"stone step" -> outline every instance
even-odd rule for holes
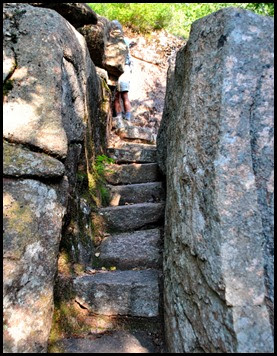
[[[103,208],[99,209],[99,214],[103,217],[106,224],[106,228],[111,231],[126,231],[135,230],[146,227],[151,224],[160,224],[164,216],[164,211],[165,203],[141,203],[139,204],[118,206],[112,207]]]
[[[114,159],[116,163],[155,163],[156,161],[156,146],[146,145],[148,146],[141,144],[137,144],[135,145],[130,145],[128,148],[127,144],[125,147],[121,148],[107,148],[107,153],[110,157]]]
[[[127,149],[133,151],[133,150],[142,149],[156,149],[156,145],[146,143],[142,143],[130,142],[120,140],[119,142],[115,143],[111,146],[108,147],[113,148],[122,148]]]
[[[152,268],[160,268],[162,265],[162,248],[161,233],[159,229],[150,229],[148,230],[144,230],[107,236],[101,243],[99,250],[100,254],[98,258],[102,265],[106,267],[115,267],[121,269],[130,269],[135,267]]]
[[[108,166],[108,170],[105,174],[105,178],[108,183],[116,185],[117,184],[132,184],[152,182],[158,181],[161,177],[157,163],[146,163],[142,164],[132,163],[130,164],[120,164],[122,165],[113,164]]]
[[[129,204],[134,204],[148,202],[159,202],[165,200],[165,193],[161,182],[153,182],[149,183],[146,183],[116,186],[108,185],[107,186],[109,193],[109,206],[115,206]]]
[[[159,315],[159,272],[155,270],[129,270],[127,271],[107,271],[90,275],[81,276],[76,278],[73,283],[73,288],[76,294],[75,300],[93,313],[104,315],[126,315],[142,317],[155,317]]]
[[[89,354],[96,353],[161,353],[160,349],[159,345],[158,347],[148,331],[136,331],[114,330],[101,335],[90,333],[90,338],[71,338],[59,339],[54,344],[55,353],[85,353]]]
[[[112,126],[116,129],[116,133],[120,136],[121,139],[130,139],[135,140],[137,139],[145,141],[154,144],[156,141],[156,135],[152,133],[152,129],[145,127],[135,126],[130,122],[125,120],[114,118],[113,117],[113,121]]]
[[[131,126],[125,126],[125,128],[118,133],[121,139],[131,139],[135,140],[138,139],[143,140],[150,143],[156,143],[156,135],[154,135],[150,129],[141,127]]]

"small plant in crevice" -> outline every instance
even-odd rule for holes
[[[106,169],[107,169],[105,165],[107,164],[111,164],[115,162],[116,161],[112,158],[108,157],[105,155],[98,155],[96,158],[95,163],[96,161],[95,165],[96,169],[99,174],[103,174]]]
[[[109,172],[108,165],[114,163],[114,159],[110,158],[105,155],[98,155],[96,158],[94,163],[92,167],[92,173],[88,173],[88,180],[89,190],[92,197],[97,207],[103,206],[107,206],[109,202],[109,192],[106,186],[105,172]]]
[[[85,316],[78,312],[74,305],[74,301],[63,301],[55,304],[53,316],[53,320],[48,342],[48,353],[64,353],[64,350],[62,350],[62,346],[57,343],[64,338],[72,337],[72,336],[76,337],[86,335],[90,332],[90,326],[86,322]]]

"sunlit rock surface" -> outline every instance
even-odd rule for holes
[[[4,179],[3,216],[4,239],[3,243],[4,253],[4,262],[3,266],[4,274],[3,283],[4,291],[3,300],[4,322],[4,352],[8,353],[27,352],[46,352],[47,342],[52,320],[53,306],[53,286],[56,269],[56,261],[61,236],[62,218],[65,212],[66,201],[62,200],[55,189],[35,180],[29,179],[20,180],[12,179]],[[64,186],[64,193],[61,186],[57,186],[61,195],[66,192],[67,186]]]
[[[104,218],[108,231],[128,231],[143,228],[152,224],[162,221],[164,214],[164,202],[155,203],[142,203],[130,205],[124,205],[108,207],[99,209],[99,214]]]
[[[143,230],[132,232],[117,234],[113,234],[104,238],[100,246],[99,251],[100,254],[98,260],[106,266],[124,270],[125,269],[130,269],[138,267],[141,268],[160,268],[162,264],[162,254],[161,250],[162,242],[162,237],[159,229],[149,229],[147,230]]]
[[[91,58],[95,65],[106,70],[115,80],[124,72],[125,64],[125,58],[128,50],[122,34],[113,24],[113,23],[106,18],[102,16],[97,15],[97,24],[93,25],[85,25],[78,29],[85,38],[86,39]],[[110,83],[108,84],[115,85]]]
[[[96,152],[101,152],[105,146],[109,96],[109,92],[97,75],[84,38],[73,26],[55,11],[18,3],[5,3],[3,15],[3,29],[4,71],[3,75],[4,97],[3,109],[4,113],[3,127],[4,145],[4,231],[3,235],[4,255],[4,353],[46,353],[53,312],[53,295],[54,277],[57,271],[57,260],[61,236],[65,221],[70,221],[70,213],[84,221],[80,215],[85,213],[75,195],[76,181],[76,172],[81,157],[85,171],[86,160],[91,160]],[[89,261],[91,257],[87,251],[83,252],[83,246],[79,243],[75,249],[76,255],[81,255],[80,259]]]
[[[97,24],[97,14],[85,3],[61,3],[55,2],[57,3],[30,3],[30,5],[48,8],[55,10],[76,28],[78,28],[87,24]]]
[[[273,54],[273,20],[242,9],[226,8],[197,21],[193,24],[188,44],[177,53],[176,67],[169,70],[167,91],[163,119],[158,137],[158,161],[167,178],[167,194],[165,220],[165,253],[164,262],[165,284],[165,324],[168,344],[170,352],[273,352],[271,323],[273,300]]]
[[[65,339],[61,341],[56,344],[57,349],[64,353],[158,353],[156,346],[147,332],[135,332],[125,331],[119,330],[121,331],[115,331],[104,334],[100,337],[95,339],[89,339],[75,338]]]
[[[116,271],[104,273],[97,273],[93,275],[77,277],[74,281],[74,287],[76,295],[76,300],[82,305],[91,311],[97,314],[108,315],[125,315],[145,317],[155,317],[159,315],[159,272],[155,270],[128,270],[124,271]]]
[[[7,57],[12,62],[12,54],[16,59],[16,65],[10,73],[9,79],[12,84],[12,88],[7,94],[3,107],[4,118],[3,129],[3,134],[6,139],[16,142],[28,144],[64,159],[68,151],[68,144],[72,141],[82,141],[84,136],[84,125],[88,111],[84,103],[87,99],[86,82],[92,70],[85,40],[67,21],[54,11],[20,4],[5,4],[4,31],[4,45]],[[34,37],[34,27],[36,29]]]
[[[110,165],[110,169],[105,172],[105,178],[109,184],[130,184],[152,182],[156,181],[160,178],[158,166],[156,163],[150,163],[144,164],[133,163],[129,164],[124,164],[118,165],[114,164]]]
[[[3,156],[4,160],[3,165],[3,171],[4,175],[10,176],[23,177],[42,177],[46,178],[53,177],[62,177],[65,172],[65,168],[63,163],[56,159],[44,153],[33,152],[19,145],[10,143],[3,141]]]

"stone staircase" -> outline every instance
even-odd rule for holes
[[[127,122],[124,130],[116,131],[122,140],[115,146],[107,149],[109,156],[115,160],[114,164],[110,165],[105,177],[107,182],[110,195],[109,205],[98,210],[105,223],[108,234],[97,248],[96,253],[99,266],[105,266],[105,270],[97,270],[92,274],[88,274],[77,277],[74,281],[74,289],[76,293],[76,301],[96,315],[131,318],[133,323],[139,318],[143,318],[146,323],[154,320],[160,333],[162,320],[161,310],[162,304],[162,229],[164,216],[165,194],[162,182],[160,180],[159,171],[156,161],[156,152],[155,139],[150,129],[136,127]],[[156,352],[155,345],[151,345],[142,352]],[[119,347],[111,346],[111,350],[105,352],[124,352]],[[92,344],[91,351],[96,352],[95,344]],[[142,345],[146,336],[141,338]]]

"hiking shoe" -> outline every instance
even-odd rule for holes
[[[123,113],[120,113],[118,114],[112,119],[117,120],[122,120],[123,118]]]
[[[115,119],[115,133],[118,134],[125,132],[125,127],[123,118],[121,116],[117,116]]]
[[[124,115],[124,119],[127,121],[131,121],[131,112],[126,112]]]

